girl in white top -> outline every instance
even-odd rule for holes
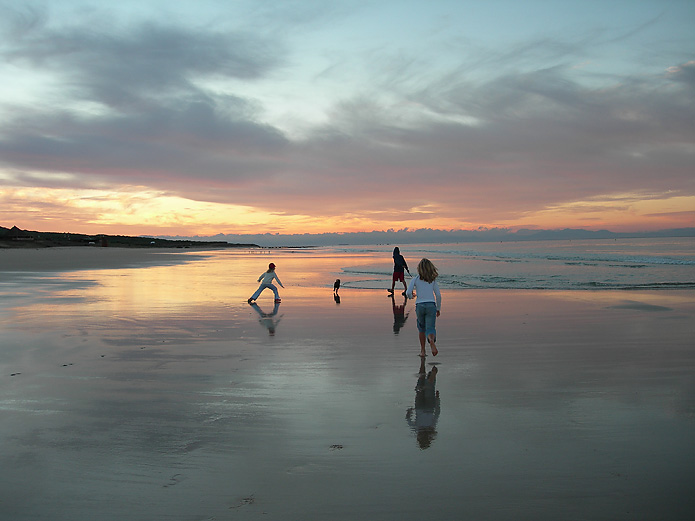
[[[418,274],[410,280],[406,293],[407,298],[413,298],[413,291],[417,298],[416,311],[418,332],[421,349],[420,356],[426,357],[425,340],[429,343],[433,357],[438,354],[436,343],[436,318],[440,316],[441,302],[441,295],[437,281],[438,271],[429,259],[423,258],[419,263],[417,268]]]
[[[275,296],[275,303],[281,302],[277,288],[272,282],[276,280],[281,287],[285,288],[275,273],[275,263],[269,263],[269,269],[258,278],[258,282],[261,283],[255,293],[248,299],[248,303],[251,303],[256,300],[264,289],[269,288],[272,290]]]

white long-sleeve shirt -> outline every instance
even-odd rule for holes
[[[258,282],[265,284],[272,284],[273,280],[277,280],[279,285],[284,288],[283,284],[277,276],[275,271],[266,271],[258,278]]]
[[[408,298],[413,298],[413,289],[417,297],[417,303],[432,302],[436,303],[437,310],[441,311],[441,293],[436,279],[431,283],[426,282],[417,275],[411,279],[406,292]]]

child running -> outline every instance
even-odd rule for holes
[[[276,267],[274,263],[269,263],[269,269],[258,278],[258,282],[260,282],[260,286],[252,296],[248,300],[249,304],[256,300],[264,289],[269,288],[272,290],[275,296],[275,303],[281,302],[277,287],[272,283],[275,279],[279,285],[284,288],[282,283],[275,272]]]
[[[413,290],[417,298],[416,308],[417,326],[421,348],[420,357],[426,357],[425,342],[426,339],[429,343],[433,357],[438,354],[436,343],[436,318],[440,316],[441,302],[441,293],[437,282],[438,272],[436,268],[428,258],[422,258],[417,267],[418,274],[410,280],[406,293],[408,298],[413,298]]]

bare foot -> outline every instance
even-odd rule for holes
[[[433,356],[437,356],[438,352],[435,342],[435,338],[434,335],[430,334],[429,336],[428,334],[428,341],[430,345],[432,353]]]
[[[421,358],[425,358],[426,357],[426,353],[424,351],[419,354],[419,355]]]

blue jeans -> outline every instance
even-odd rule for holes
[[[436,318],[437,308],[435,302],[426,302],[422,303],[417,303],[416,307],[417,327],[419,332],[423,332],[428,336],[432,334],[436,336]]]
[[[254,294],[252,295],[251,300],[256,300],[264,289],[269,288],[272,290],[275,296],[275,299],[279,299],[279,294],[276,286],[272,284],[261,284]]]

